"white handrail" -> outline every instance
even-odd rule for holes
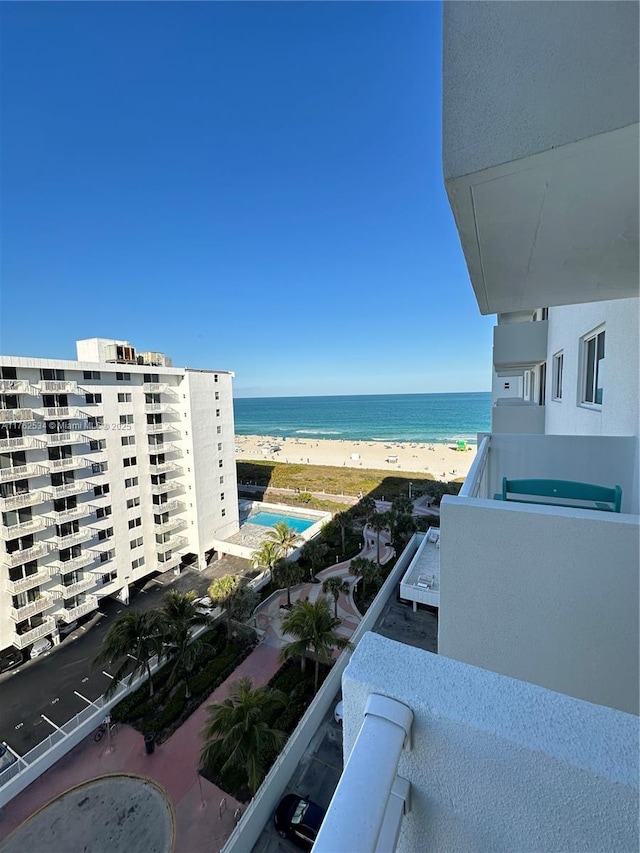
[[[491,436],[485,436],[481,442],[478,451],[463,485],[458,496],[468,498],[479,497],[484,474],[487,466]]]

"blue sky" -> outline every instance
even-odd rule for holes
[[[235,370],[237,396],[434,392],[490,389],[492,318],[479,316],[443,185],[441,163],[441,9],[438,3],[248,3],[4,3],[2,10],[3,167],[1,349],[5,354],[75,358],[75,338],[102,336],[128,339],[139,349],[164,350],[178,365]]]

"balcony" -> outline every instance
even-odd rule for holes
[[[177,567],[181,564],[182,556],[179,554],[174,554],[165,561],[160,561],[160,555],[158,555],[158,565],[157,569],[161,572],[165,572],[173,569]]]
[[[182,456],[182,450],[176,445],[169,442],[164,442],[164,443],[153,445],[149,445],[148,450],[150,455],[175,455]],[[159,473],[156,466],[151,463],[150,464],[154,473]]]
[[[414,611],[416,611],[418,603],[434,608],[438,608],[440,603],[440,561],[439,544],[440,530],[430,527],[426,534],[422,535],[420,545],[400,583],[400,599],[412,602]]]
[[[167,403],[159,402],[161,403],[146,403],[144,406],[144,412],[148,414],[159,413],[163,413],[176,415],[179,413]]]
[[[146,424],[146,433],[151,434],[172,433],[179,434],[179,430],[177,426],[172,424],[166,423],[159,424]]]
[[[169,394],[172,396],[177,396],[177,391],[165,382],[142,382],[142,390],[147,394]]]
[[[167,512],[182,511],[186,509],[184,502],[177,499],[173,499],[161,504],[154,504],[153,507],[154,513],[159,514]]]
[[[87,551],[78,556],[66,561],[57,560],[50,563],[48,567],[53,573],[57,573],[64,575],[70,572],[79,570],[88,566],[93,563],[96,558],[96,554],[91,551]]]
[[[89,541],[95,535],[95,531],[88,527],[82,527],[79,531],[63,536],[56,535],[54,539],[57,548],[60,549],[68,548],[81,543]]]
[[[6,591],[13,595],[19,594],[49,581],[50,577],[50,572],[44,568],[40,568],[38,571],[28,576],[16,581],[6,580]]]
[[[97,596],[89,595],[84,602],[72,608],[62,608],[56,615],[63,620],[68,623],[72,622],[77,619],[97,609],[98,607],[98,601]]]
[[[3,539],[12,539],[34,533],[47,527],[52,526],[53,521],[45,516],[40,516],[18,522],[9,526],[4,526],[0,527],[0,532]]]
[[[151,493],[154,495],[160,495],[183,490],[184,488],[181,483],[175,480],[171,480],[160,484],[151,484]]]
[[[60,432],[45,433],[44,438],[47,444],[47,445],[61,445],[87,443],[89,442],[89,438],[78,432],[69,430],[64,430]]]
[[[492,434],[484,439],[459,496],[442,498],[441,509],[439,652],[444,655],[585,700],[637,714],[639,689],[638,584],[639,538],[637,462],[638,446],[636,437]],[[494,495],[500,493],[503,479],[558,479],[622,487],[622,514],[578,508],[494,500]]]
[[[17,494],[2,498],[0,496],[0,509],[7,511],[19,509],[48,501],[51,498],[44,492],[36,490]]]
[[[496,401],[492,409],[492,433],[545,434],[545,416],[546,410],[545,406],[518,398],[505,398]]]
[[[499,323],[493,330],[493,360],[494,368],[498,371],[505,369],[530,369],[546,360],[547,355],[548,321]]]
[[[90,504],[86,503],[60,512],[52,511],[51,510],[54,521],[59,524],[87,517],[96,513],[96,507]]]
[[[42,465],[35,463],[29,463],[0,469],[0,482],[9,482],[15,480],[24,479],[30,477],[43,476],[49,473],[48,469]]]
[[[166,461],[161,463],[149,463],[153,473],[156,474],[171,472],[177,472],[180,476],[183,472],[183,469],[176,462],[170,461]]]
[[[13,638],[13,645],[19,649],[23,649],[32,644],[37,640],[42,638],[52,633],[55,629],[55,621],[53,617],[49,617],[44,620],[42,624],[21,634],[14,633]]]
[[[180,518],[173,518],[161,524],[154,524],[154,533],[159,534],[169,533],[169,532],[183,528],[186,524],[185,520]]]
[[[19,550],[9,553],[4,553],[4,564],[9,567],[14,567],[38,558],[43,557],[55,549],[51,542],[38,542],[32,546],[23,550]]]
[[[20,379],[0,379],[0,394],[32,394],[34,392],[28,380]]]
[[[52,498],[56,499],[75,495],[92,490],[94,488],[94,484],[89,482],[86,480],[79,480],[57,486],[47,486],[46,488]]]
[[[43,594],[36,600],[18,608],[10,607],[10,617],[15,622],[20,622],[39,614],[54,606],[59,595],[52,593]]]
[[[41,394],[64,393],[77,394],[79,391],[77,382],[73,381],[59,380],[42,380],[34,384],[35,386]]]
[[[71,456],[61,459],[49,460],[48,464],[51,471],[58,472],[89,467],[92,463],[88,460],[79,456]]]
[[[168,552],[173,552],[174,550],[184,548],[188,546],[189,542],[188,538],[184,536],[174,535],[164,542],[155,544],[159,559]]]
[[[0,451],[24,450],[37,449],[43,449],[47,447],[46,443],[31,436],[20,436],[18,437],[0,439]]]
[[[95,587],[99,581],[96,575],[90,575],[69,585],[59,584],[54,587],[54,588],[61,596],[64,599],[77,595]]]
[[[7,423],[20,423],[32,421],[36,419],[32,409],[24,408],[16,408],[14,409],[0,409],[0,424]]]

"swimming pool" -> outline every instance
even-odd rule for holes
[[[317,522],[316,521],[278,513],[262,511],[259,511],[254,514],[249,515],[246,520],[247,523],[255,524],[267,527],[271,527],[277,523],[282,521],[299,533],[303,532]]]

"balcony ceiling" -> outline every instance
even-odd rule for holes
[[[518,311],[539,307],[607,300],[637,296],[639,287],[638,244],[638,124],[633,125],[445,181],[474,290],[482,314]]]

